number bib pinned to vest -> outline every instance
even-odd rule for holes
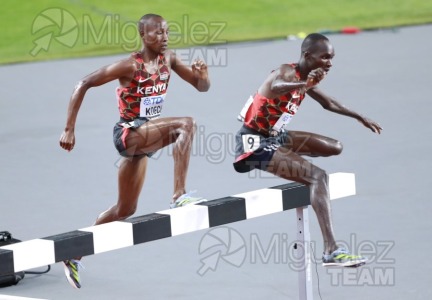
[[[246,135],[242,135],[242,137],[244,153],[253,152],[258,149],[259,149],[261,141],[261,137],[258,135],[248,134],[244,134]]]
[[[156,118],[160,116],[165,98],[166,94],[167,93],[159,95],[143,97],[141,98],[140,109],[140,117],[145,117],[149,119]]]

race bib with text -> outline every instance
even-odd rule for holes
[[[145,117],[150,119],[153,118],[159,117],[161,113],[164,101],[166,94],[160,94],[162,95],[152,96],[143,97],[141,98],[140,109],[140,117]]]
[[[293,115],[285,112],[286,113],[283,113],[277,121],[272,128],[274,130],[278,132],[283,128],[290,122],[293,117]]]
[[[260,145],[261,140],[259,135],[247,134],[243,135],[242,134],[243,147],[244,153],[252,152],[258,149]]]

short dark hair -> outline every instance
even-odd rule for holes
[[[308,51],[311,51],[312,48],[319,43],[324,42],[329,42],[329,39],[325,36],[319,33],[312,33],[308,35],[307,35],[303,41],[301,47],[301,52],[304,53]]]
[[[158,18],[163,18],[163,17],[157,14],[150,13],[142,16],[138,22],[138,31],[141,32],[139,33],[144,32],[145,27],[151,19]]]

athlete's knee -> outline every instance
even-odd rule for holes
[[[326,185],[327,187],[328,181],[328,174],[323,170],[317,167],[315,167],[312,171],[313,184],[322,185]]]
[[[333,148],[333,152],[334,154],[332,155],[337,155],[341,154],[342,150],[343,150],[343,146],[341,142],[339,141],[335,141]]]
[[[188,140],[192,140],[191,139],[195,133],[196,129],[196,124],[193,118],[191,117],[184,117],[179,119],[177,125],[175,133],[175,137],[176,141],[179,137],[182,137],[182,140],[186,139]]]
[[[195,132],[196,128],[196,124],[195,120],[191,117],[185,117],[183,118],[182,118],[180,122],[181,122],[181,129],[187,132]]]
[[[342,151],[343,150],[343,146],[341,142],[337,140],[330,139],[327,143],[324,151],[318,155],[316,156],[322,156],[327,157],[335,155],[339,155]]]

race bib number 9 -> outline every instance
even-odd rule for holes
[[[258,149],[260,145],[260,136],[256,135],[248,134],[246,134],[242,136],[243,141],[243,145],[244,153],[252,152]]]
[[[145,117],[150,119],[153,118],[159,117],[161,113],[164,101],[166,94],[162,94],[162,95],[143,97],[141,98],[140,111],[140,117]]]

